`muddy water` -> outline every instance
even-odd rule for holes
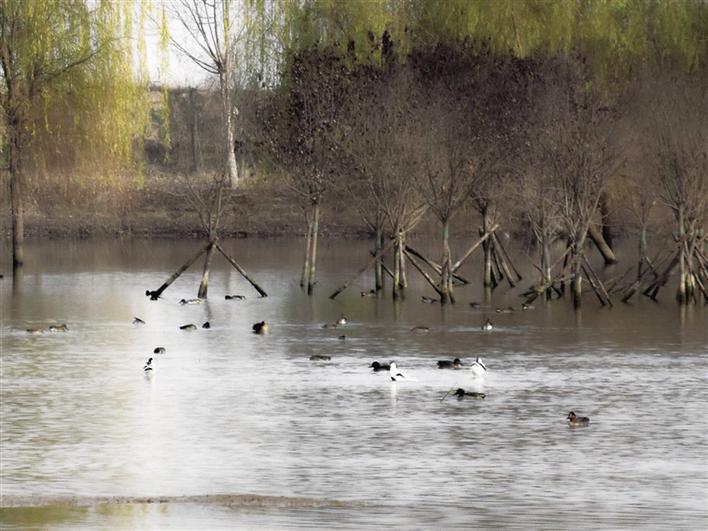
[[[420,295],[433,295],[411,271],[408,298],[400,304],[359,296],[371,280],[363,276],[333,302],[326,297],[364,263],[366,242],[324,244],[316,294],[309,299],[298,288],[301,242],[240,240],[224,244],[271,294],[262,300],[229,266],[215,258],[208,303],[182,306],[177,301],[195,296],[201,271],[195,266],[153,303],[144,296],[145,288],[156,289],[198,246],[193,242],[52,242],[29,246],[24,274],[13,281],[8,271],[0,282],[2,351],[1,522],[15,528],[175,527],[180,528],[268,527],[338,527],[705,529],[708,517],[708,313],[703,306],[679,311],[668,292],[660,304],[643,301],[601,310],[589,294],[582,314],[575,314],[566,303],[536,304],[536,309],[499,314],[493,309],[519,304],[518,290],[499,289],[486,304],[476,283],[457,291],[458,304],[448,308],[420,303]],[[245,494],[305,498],[313,503],[243,505],[191,500],[170,502],[170,496],[203,496],[214,494]],[[161,496],[166,503],[82,504],[82,496]],[[373,360],[395,361],[412,380],[393,384],[386,373],[373,373],[368,367]],[[78,506],[8,507],[41,503],[42,497],[73,497]],[[485,400],[459,400],[444,393],[458,387],[486,393]],[[571,409],[592,419],[588,428],[569,428],[564,419]],[[66,322],[69,332],[28,334],[25,329]],[[473,378],[468,365],[481,355],[489,369],[485,378]],[[462,370],[437,370],[436,360],[462,358]],[[273,328],[267,337],[251,334],[252,322],[268,320]],[[344,313],[350,321],[344,328],[321,328]],[[212,328],[186,332],[179,325],[208,321]],[[155,376],[146,379],[142,365],[153,356]],[[480,268],[473,261],[462,274],[477,280]],[[495,324],[491,333],[480,330],[487,315]],[[245,294],[245,301],[225,301],[224,294]],[[329,361],[309,361],[314,355],[331,356]],[[411,332],[413,326],[429,326],[429,332]],[[166,354],[152,354],[156,346],[166,347]],[[132,325],[134,315],[147,324]]]

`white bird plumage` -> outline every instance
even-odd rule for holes
[[[471,370],[474,376],[479,377],[484,376],[487,371],[487,367],[481,358],[477,357],[475,361],[471,366],[470,370]]]

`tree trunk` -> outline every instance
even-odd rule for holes
[[[226,160],[225,161],[225,171],[228,177],[229,182],[232,188],[236,187],[238,183],[238,175],[234,147],[234,128],[232,112],[233,112],[228,80],[228,67],[220,71],[219,78],[220,89],[222,104],[222,111],[224,115],[224,143]]]
[[[24,220],[23,197],[23,177],[19,158],[20,154],[12,139],[10,142],[10,189],[11,203],[12,225],[12,254],[13,270],[22,266],[24,262]]]
[[[405,245],[405,236],[402,232],[400,239],[400,243],[398,249],[399,254],[400,272],[400,287],[402,293],[408,287],[406,262],[404,253]]]
[[[315,204],[313,208],[312,235],[311,240],[310,263],[310,268],[308,277],[307,288],[308,295],[312,294],[315,283],[316,271],[316,262],[318,238],[319,226],[319,219],[320,211],[319,204]]]
[[[483,242],[484,263],[483,261],[483,286],[486,288],[493,288],[492,273],[492,242],[489,238]],[[491,222],[487,208],[482,209],[483,231],[481,236],[485,236],[489,233]]]
[[[197,90],[195,88],[191,88],[189,92],[189,98],[191,114],[191,170],[194,175],[201,170],[200,157],[198,126]]]
[[[550,248],[548,239],[542,231],[541,252],[541,284],[550,286],[544,290],[544,295],[546,301],[551,300],[552,296],[551,282],[552,278]]]
[[[393,269],[392,294],[394,301],[402,297],[400,277],[401,273],[400,254],[401,241],[400,232],[396,231],[393,256]]]
[[[445,304],[454,302],[451,272],[451,254],[449,244],[449,222],[444,220],[442,228],[442,238],[443,248],[441,264],[441,303]]]
[[[603,233],[595,226],[591,224],[589,227],[588,234],[590,238],[597,248],[600,253],[603,257],[606,266],[617,263],[617,260],[612,249],[603,237]]]
[[[684,214],[683,206],[681,206],[678,213],[679,233],[679,282],[676,297],[679,304],[682,305],[688,304],[687,293],[687,257],[685,252],[686,248],[685,241]]]
[[[383,267],[383,257],[380,257],[375,264],[375,290],[377,293],[382,290],[384,286]],[[384,234],[382,226],[377,226],[375,238],[375,254],[379,254],[384,245]]]
[[[581,307],[582,285],[582,265],[580,257],[580,254],[574,254],[573,261],[572,295],[574,308],[578,309]]]
[[[601,217],[601,222],[602,228],[601,232],[603,239],[611,250],[613,250],[613,239],[611,225],[609,202],[609,196],[606,191],[600,195],[599,205]]]
[[[644,264],[646,260],[647,243],[646,226],[642,225],[638,240],[638,249],[639,255],[637,273],[637,281],[641,281],[643,274],[644,268]]]
[[[203,273],[198,292],[197,297],[201,299],[202,298],[207,298],[208,285],[209,279],[209,270],[213,255],[216,248],[216,241],[210,237],[211,244],[207,250],[205,259],[204,264]]]
[[[312,222],[308,213],[307,215],[306,213],[307,227],[305,246],[305,253],[300,283],[301,288],[305,288],[307,284],[308,277],[310,268],[310,253],[312,233]]]

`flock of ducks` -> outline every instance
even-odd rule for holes
[[[415,379],[407,376],[397,365],[394,360],[387,364],[374,360],[369,367],[373,372],[388,371],[391,381],[396,382],[406,380],[415,381]],[[468,368],[474,377],[481,378],[485,376],[488,369],[482,358],[478,357]],[[566,418],[569,426],[574,427],[587,427],[590,423],[590,418],[583,416],[579,416],[572,410]],[[47,332],[68,332],[68,326],[63,323],[50,325],[46,328],[35,328],[27,329],[27,333],[36,334]],[[480,400],[486,397],[485,393],[457,388],[453,395],[460,399],[468,398]],[[466,367],[458,357],[453,360],[437,360],[438,369],[447,369],[458,370]],[[252,330],[254,334],[264,335],[270,332],[270,325],[265,320],[252,324]],[[323,324],[323,328],[338,328],[347,325],[348,319],[342,314],[335,322]],[[149,357],[142,369],[147,377],[152,377],[155,371],[153,364],[154,357]],[[201,304],[201,299],[180,299],[179,304],[184,305]],[[309,359],[313,361],[330,361],[332,357],[325,355],[312,355]],[[482,331],[491,331],[494,325],[488,317],[482,326]],[[197,326],[192,323],[179,326],[180,330],[189,331],[196,330]],[[225,300],[244,300],[246,296],[240,295],[226,295]],[[153,354],[166,354],[166,347],[159,346],[154,348]],[[430,328],[422,326],[416,326],[410,330],[414,332],[427,332]],[[137,326],[141,326],[147,323],[139,317],[134,317],[132,323]],[[514,310],[510,308],[503,309],[497,308],[497,313],[507,313]],[[201,325],[203,329],[209,329],[212,325],[207,321]],[[431,303],[436,301],[427,297],[423,297],[423,302]],[[532,309],[530,305],[523,304],[522,310]],[[362,296],[369,296],[369,293],[362,292]],[[341,335],[338,339],[345,339],[347,336]],[[449,390],[441,400],[450,394]]]

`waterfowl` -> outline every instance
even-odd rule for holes
[[[460,358],[456,358],[452,361],[446,360],[441,360],[437,361],[438,369],[459,369],[462,365]]]
[[[191,324],[186,324],[179,327],[181,331],[182,330],[189,331],[195,330],[197,329],[196,325],[189,323]]]
[[[179,301],[181,305],[187,305],[200,304],[201,302],[201,300],[197,298],[195,299],[184,299],[184,298]]]
[[[264,321],[262,321],[252,325],[252,327],[253,333],[260,334],[267,334],[269,331],[269,324]]]
[[[341,315],[339,319],[336,321],[336,325],[343,326],[347,324],[348,322],[347,318],[343,315]]]
[[[427,332],[430,330],[429,327],[423,326],[416,326],[410,329],[412,330],[410,331],[422,333]]]
[[[482,327],[482,330],[486,331],[490,331],[493,329],[493,325],[490,319],[488,317]]]
[[[339,338],[337,339],[342,340],[346,340],[346,335],[341,335],[337,337]]]
[[[468,397],[476,399],[483,399],[487,396],[485,393],[469,391],[465,391],[463,388],[458,388],[454,394],[459,399],[463,399],[464,397]]]
[[[132,324],[137,325],[142,325],[146,324],[145,321],[138,317],[134,317]]]
[[[470,307],[473,308],[478,308],[480,305],[480,303],[472,301],[473,302],[469,302]]]
[[[211,328],[210,322],[208,321],[207,321],[203,323],[202,327],[203,329],[207,329]]]
[[[495,311],[497,313],[510,313],[514,312],[513,307],[508,307],[506,308],[496,308]]]
[[[146,290],[145,295],[149,297],[150,297],[151,300],[157,300],[160,296],[158,291],[156,291]]]
[[[528,310],[534,310],[535,308],[533,305],[525,303],[522,303],[521,308],[523,311]]]
[[[483,361],[480,357],[477,357],[475,361],[471,366],[471,370],[475,376],[480,377],[485,375],[487,368]]]
[[[569,426],[573,427],[584,426],[588,426],[591,420],[587,417],[578,417],[575,412],[572,411],[568,414],[567,419]]]
[[[313,355],[308,358],[312,361],[330,361],[331,357],[327,355]]]
[[[34,335],[41,334],[45,331],[44,330],[43,328],[30,328],[25,330],[27,331],[27,332]]]
[[[405,375],[398,369],[396,363],[392,361],[391,363],[390,361],[389,371],[390,377],[392,381],[399,381],[407,379]]]
[[[390,370],[390,365],[388,364],[381,364],[377,361],[374,361],[370,366],[373,370],[373,372],[377,372],[386,370]]]
[[[323,330],[324,329],[333,329],[338,327],[337,323],[326,323],[322,325]]]
[[[376,295],[375,289],[374,291],[373,289],[367,292],[365,291],[361,291],[360,293],[361,297],[375,297]]]
[[[63,324],[55,325],[50,325],[48,329],[50,333],[51,332],[64,332],[68,331],[68,329],[67,325],[62,323]]]
[[[153,352],[155,354],[162,354],[166,353],[166,351],[165,347],[156,347]]]
[[[429,304],[433,304],[439,301],[436,299],[426,296],[422,296],[421,298],[421,302],[424,303]]]
[[[153,358],[152,357],[148,359],[144,367],[144,370],[146,374],[151,374],[154,370],[154,369],[152,365]]]
[[[227,295],[225,296],[225,300],[245,300],[247,296],[235,294],[237,295]]]

